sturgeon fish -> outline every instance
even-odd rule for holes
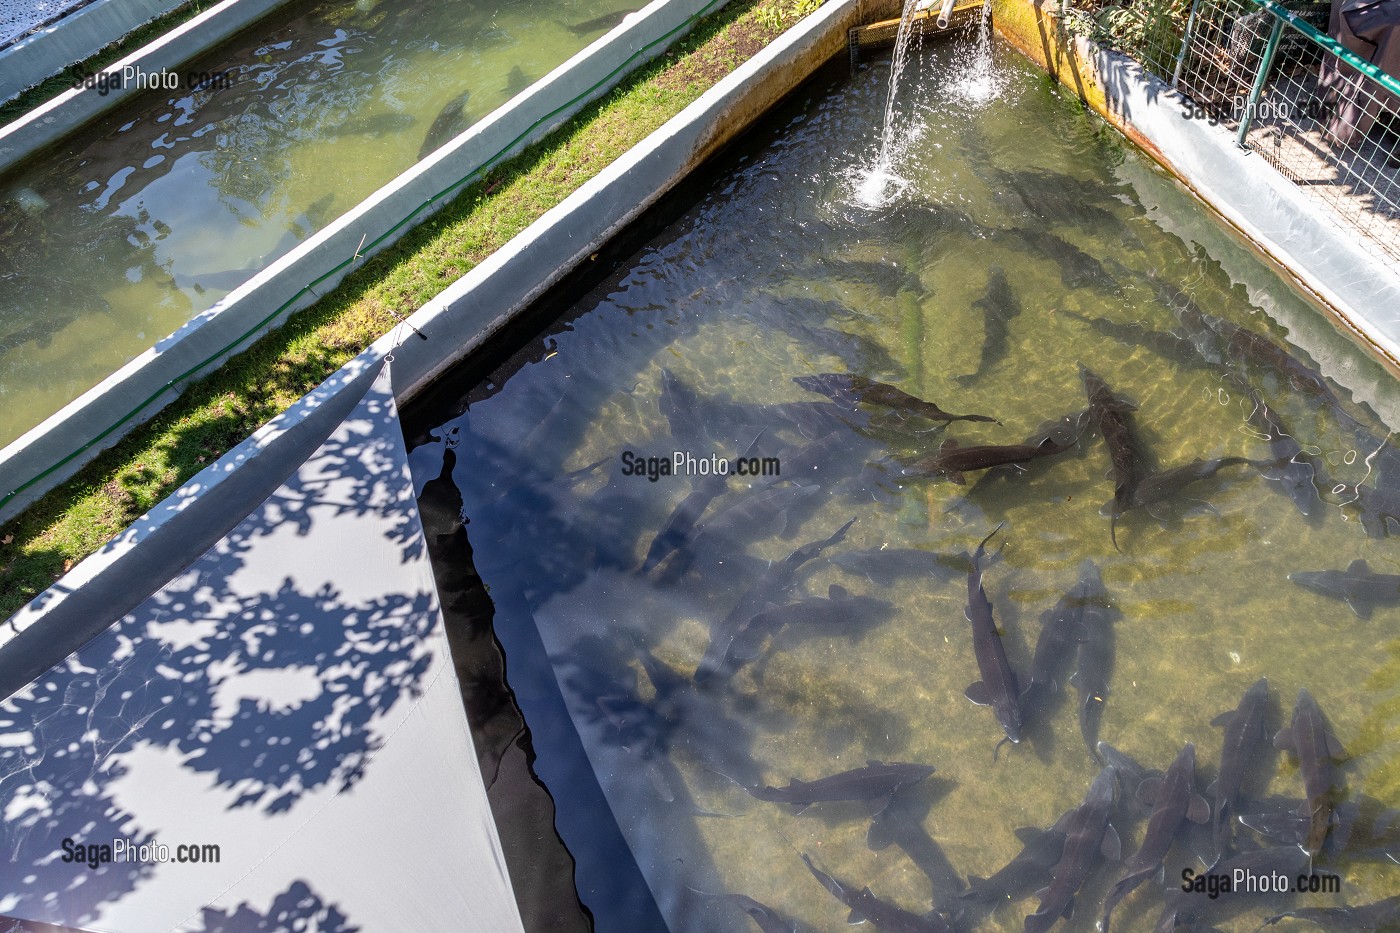
[[[802,859],[817,881],[842,903],[850,908],[848,923],[856,924],[868,921],[882,933],[952,933],[953,928],[935,912],[920,916],[897,906],[881,900],[867,886],[857,891],[851,883],[841,881],[815,867],[809,856],[803,854]]]
[[[906,393],[894,386],[852,374],[825,373],[815,375],[794,377],[793,381],[803,388],[831,399],[836,404],[852,409],[861,404],[874,405],[928,420],[945,422],[964,421],[1001,423],[993,417],[978,414],[960,415],[946,412],[934,403]]]
[[[1082,609],[1078,621],[1080,631],[1076,670],[1069,681],[1079,694],[1079,718],[1081,733],[1092,756],[1097,759],[1097,735],[1099,723],[1109,690],[1108,683],[1113,663],[1114,651],[1113,612],[1109,596],[1095,567],[1092,574],[1085,582]]]
[[[901,789],[918,784],[934,773],[935,767],[911,763],[888,763],[872,760],[866,766],[808,782],[795,779],[783,787],[767,785],[741,785],[748,794],[756,799],[791,805],[798,814],[817,803],[848,801],[861,801],[873,804],[873,812],[876,816],[888,806],[892,797]]]
[[[1114,862],[1121,857],[1121,841],[1109,821],[1114,809],[1115,793],[1115,771],[1105,767],[1094,780],[1084,801],[1065,822],[1064,830],[1066,837],[1062,855],[1055,867],[1050,885],[1041,891],[1038,909],[1025,918],[1024,933],[1045,933],[1062,917],[1071,913],[1075,896],[1101,855]]]
[[[1295,919],[1315,924],[1330,932],[1353,931],[1357,933],[1373,933],[1400,928],[1400,894],[1367,905],[1299,908],[1275,915],[1265,920],[1263,926],[1274,925],[1284,919]]]
[[[1301,813],[1308,818],[1307,832],[1298,839],[1299,846],[1311,857],[1315,857],[1321,850],[1332,824],[1334,782],[1333,761],[1344,759],[1345,752],[1326,722],[1321,710],[1306,689],[1300,689],[1295,705],[1290,725],[1276,734],[1274,744],[1277,749],[1292,751],[1297,758],[1304,783],[1306,800]]]
[[[999,524],[979,545],[970,559],[971,567],[967,579],[968,600],[965,615],[972,628],[974,652],[982,679],[969,686],[964,695],[976,705],[991,705],[1006,735],[994,748],[994,761],[1001,746],[1007,742],[1018,744],[1021,740],[1022,718],[1021,693],[1016,676],[1009,663],[1001,637],[994,622],[991,603],[982,586],[986,542],[1003,526]]]
[[[1030,683],[1026,689],[1023,703],[1026,710],[1038,709],[1050,693],[1057,691],[1062,670],[1070,655],[1088,634],[1084,625],[1084,616],[1093,601],[1101,598],[1104,592],[1102,581],[1097,566],[1087,558],[1081,566],[1079,580],[1053,607],[1041,614],[1040,621],[1042,626],[1033,657]]]
[[[1111,538],[1116,550],[1116,521],[1131,505],[1137,486],[1146,472],[1142,457],[1132,431],[1129,414],[1137,409],[1134,405],[1114,395],[1104,380],[1081,364],[1080,373],[1088,400],[1091,416],[1097,424],[1109,449],[1111,464],[1110,476],[1115,486],[1111,524]]]
[[[1063,814],[1051,828],[1045,830],[1029,827],[1016,830],[1015,834],[1024,844],[1022,850],[1006,865],[986,879],[973,875],[968,877],[969,889],[958,897],[980,904],[994,904],[1017,898],[1046,885],[1053,877],[1053,871],[1063,853],[1066,837],[1064,829],[1076,811],[1070,810]]]
[[[695,683],[703,683],[715,677],[731,673],[731,653],[747,622],[770,605],[783,599],[794,584],[797,571],[805,564],[818,556],[826,549],[840,542],[854,522],[854,517],[826,539],[809,543],[796,549],[784,560],[771,565],[760,578],[741,598],[731,611],[712,629],[710,641],[694,675]]]
[[[1111,913],[1118,903],[1144,881],[1159,871],[1183,821],[1188,819],[1201,824],[1209,819],[1210,808],[1205,799],[1195,792],[1195,747],[1188,742],[1161,779],[1148,779],[1140,785],[1137,792],[1147,798],[1155,798],[1155,804],[1140,848],[1129,862],[1123,875],[1110,891],[1105,902],[1099,928],[1104,933],[1109,932]]]
[[[1344,601],[1358,618],[1370,620],[1376,608],[1400,605],[1400,575],[1380,574],[1371,571],[1366,559],[1356,559],[1344,570],[1297,572],[1287,575],[1290,581],[1326,597]]]
[[[966,485],[966,473],[1011,464],[1022,464],[1038,458],[1059,454],[1073,445],[1060,445],[1053,437],[1047,437],[1036,446],[1020,445],[981,445],[962,448],[954,438],[945,438],[936,454],[923,458],[904,468],[902,474],[908,476],[944,476],[957,485]]]
[[[964,386],[973,385],[1006,356],[1011,321],[1021,313],[1022,308],[1001,267],[992,265],[987,286],[983,295],[972,303],[972,307],[982,310],[984,321],[984,338],[977,368],[973,373],[956,377],[955,381]]]
[[[1140,479],[1127,504],[1128,509],[1143,509],[1156,516],[1155,508],[1180,493],[1189,486],[1216,476],[1222,469],[1251,462],[1247,458],[1231,456],[1206,460],[1197,459],[1183,465],[1166,470],[1150,472]]]
[[[1236,708],[1221,714],[1212,721],[1212,725],[1225,727],[1219,772],[1214,782],[1214,836],[1217,859],[1223,856],[1230,846],[1235,812],[1239,802],[1245,775],[1264,737],[1264,722],[1267,710],[1268,694],[1267,678],[1260,678],[1244,695]]]
[[[1297,440],[1287,429],[1276,414],[1257,393],[1251,390],[1250,395],[1254,405],[1247,419],[1256,429],[1267,436],[1271,454],[1269,462],[1254,465],[1265,478],[1277,482],[1303,516],[1309,516],[1321,500],[1314,482],[1316,466]]]

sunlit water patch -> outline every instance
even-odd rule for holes
[[[546,6],[526,0],[498,4],[366,0],[302,0],[178,71],[179,89],[143,94],[0,178],[0,432],[0,445],[18,436],[206,309],[621,21],[641,0],[570,0]],[[188,74],[213,76],[205,83],[186,81]]]
[[[991,876],[1023,848],[1018,827],[1047,827],[1082,801],[1099,771],[1085,733],[1161,770],[1193,741],[1203,790],[1220,759],[1222,731],[1211,722],[1267,676],[1276,731],[1305,687],[1353,758],[1338,770],[1346,798],[1400,806],[1400,742],[1395,719],[1400,587],[1365,619],[1290,573],[1342,569],[1363,558],[1374,574],[1400,571],[1386,522],[1330,490],[1357,485],[1374,505],[1400,477],[1385,451],[1367,463],[1397,402],[1394,382],[1113,133],[1052,91],[1032,66],[993,44],[1005,90],[975,108],[952,95],[957,48],[942,42],[912,57],[907,71],[953,107],[922,109],[921,138],[897,166],[909,189],[881,210],[852,206],[850,184],[883,112],[889,65],[811,84],[734,154],[708,194],[480,387],[459,386],[470,410],[443,413],[413,463],[427,477],[450,465],[521,703],[560,689],[624,835],[673,930],[747,930],[741,894],[820,930],[844,929],[849,912],[806,864],[919,916],[935,907],[980,930],[1019,930],[1038,902],[1031,887],[984,910],[959,911],[967,876]],[[1094,564],[1106,590],[1099,713],[1082,719],[1068,661],[1045,703],[1026,713],[1021,743],[994,752],[1004,727],[963,693],[980,675],[968,619],[967,554],[999,524],[983,582],[1011,669],[1028,677],[1046,614]],[[1087,408],[1081,363],[1106,383],[1154,482],[1198,460],[1206,479],[1131,505],[1113,521],[1109,445],[1097,423],[1021,471],[967,472],[957,486],[947,446],[1019,445]],[[819,803],[805,810],[745,792],[866,768],[871,761],[936,767],[894,801]],[[1184,867],[1204,868],[1190,835],[1167,855],[1166,882],[1149,881],[1116,911],[1114,929],[1150,929]],[[1317,866],[1342,875],[1346,903],[1367,903],[1397,890],[1397,866],[1372,856],[1323,855]],[[1297,765],[1260,747],[1247,787],[1250,798],[1304,794]],[[1204,900],[1192,906],[1221,929],[1252,930],[1282,905]],[[1122,864],[1095,864],[1065,930],[1089,931]],[[889,393],[855,402],[851,373],[979,420],[942,421]],[[680,462],[779,460],[783,473],[715,480]],[[1292,499],[1277,450],[1290,436],[1314,473]],[[1141,841],[1143,819],[1116,815],[1128,853]],[[1365,402],[1325,376],[1309,382],[1313,364],[1367,393]],[[554,784],[561,814],[570,806],[568,784]],[[586,866],[587,839],[566,839]],[[536,762],[548,780],[550,748]]]

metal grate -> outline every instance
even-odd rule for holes
[[[1123,20],[1134,10],[1136,28],[1118,36],[1097,34],[1116,44],[1189,99],[1192,116],[1225,126],[1234,133],[1240,145],[1254,151],[1314,199],[1336,222],[1357,232],[1381,260],[1400,270],[1400,82],[1329,36],[1330,2],[1279,3],[1274,0],[1195,0],[1185,8],[1169,0],[1129,0],[1131,6],[1108,11]]]
[[[57,20],[86,5],[93,0],[0,0],[0,49],[11,44],[37,29]]]

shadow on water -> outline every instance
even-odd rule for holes
[[[585,870],[589,813],[573,814],[559,790],[590,771],[661,914],[674,930],[740,929],[746,896],[817,929],[836,929],[849,912],[800,858],[921,916],[935,904],[949,917],[963,876],[994,874],[1033,836],[1079,805],[1100,767],[1090,749],[1100,737],[1155,770],[1192,740],[1209,776],[1221,742],[1210,720],[1262,675],[1282,697],[1307,684],[1348,742],[1369,711],[1373,757],[1349,766],[1348,789],[1388,780],[1389,721],[1370,710],[1389,685],[1370,630],[1286,578],[1329,554],[1395,564],[1378,518],[1369,539],[1331,503],[1306,516],[1246,466],[1176,491],[1159,471],[1233,456],[1268,466],[1272,448],[1238,403],[1255,387],[1343,482],[1371,483],[1346,419],[1374,420],[1321,373],[1377,372],[1354,350],[1314,353],[1282,322],[1314,313],[1240,249],[1203,251],[1191,230],[1209,218],[1164,218],[1148,210],[1171,184],[1018,65],[1007,60],[1004,98],[974,106],[949,96],[909,155],[907,196],[879,214],[852,205],[851,183],[875,154],[859,150],[883,99],[883,66],[813,83],[705,172],[693,206],[650,213],[640,230],[554,294],[492,359],[444,378],[409,415],[420,475],[440,472],[442,443],[457,444],[453,478],[521,708],[535,733],[536,769],[557,800],[560,832]],[[1042,615],[1090,561],[1109,596],[1089,639],[1075,635],[1053,690],[1028,714],[1027,741],[992,760],[999,722],[962,695],[979,670],[966,619],[966,569],[955,560],[1005,520],[1008,548],[986,574],[996,627],[1014,673],[1028,677]],[[1132,401],[1138,470],[1171,494],[1129,508],[1110,541],[1111,455],[1098,429],[1071,448],[963,486],[903,474],[954,437],[961,447],[1013,448],[1087,406],[1079,363]],[[797,814],[735,786],[819,781],[875,759],[936,765],[938,777],[897,798],[873,833],[868,808],[846,799]],[[805,470],[764,479],[628,474],[622,454],[735,456],[748,446]],[[1299,794],[1297,767],[1275,765],[1261,748],[1250,768],[1247,795]],[[979,930],[1020,929],[1044,877],[988,916]],[[822,615],[849,598],[891,605],[870,623],[843,625]],[[1098,904],[1121,868],[1095,860],[1080,896]],[[1186,835],[1167,860],[1168,881],[1210,843]],[[1145,886],[1121,916],[1154,918],[1162,899]],[[928,402],[1000,421],[931,423]],[[1119,798],[1130,847],[1149,811]],[[1384,891],[1384,877],[1348,873],[1359,897]],[[900,391],[822,392],[868,377]],[[1086,907],[1063,926],[1078,933],[1098,919]],[[1191,319],[1163,282],[1210,315]],[[935,76],[946,62],[936,47],[919,59]],[[1367,674],[1381,684],[1361,699],[1351,689]],[[1208,357],[1221,340],[1250,352]],[[1042,126],[1032,152],[1025,126]]]

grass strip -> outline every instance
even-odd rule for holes
[[[0,614],[7,617],[214,460],[292,404],[395,325],[455,281],[777,37],[799,11],[796,6],[775,7],[776,0],[737,0],[700,23],[689,36],[546,138],[467,187],[452,203],[364,265],[326,296],[205,379],[189,387],[180,398],[0,529]]]

